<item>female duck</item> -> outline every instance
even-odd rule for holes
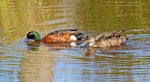
[[[129,37],[125,37],[120,34],[125,31],[123,30],[119,31],[109,32],[101,33],[101,34],[94,37],[91,37],[86,40],[81,46],[83,46],[87,45],[91,47],[98,47],[102,48],[107,47],[117,46],[123,44],[128,38]]]
[[[77,29],[60,29],[62,30],[57,30],[53,32],[50,33],[41,39],[40,35],[36,32],[34,31],[29,32],[27,35],[27,39],[33,39],[35,41],[40,41],[44,43],[48,43],[61,42],[73,42],[84,39],[88,36],[87,35],[83,33],[77,31]]]

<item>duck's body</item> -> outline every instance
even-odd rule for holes
[[[86,41],[84,44],[86,43],[89,44],[90,47],[101,47],[102,48],[107,47],[118,46],[124,43],[128,38],[129,37],[125,37],[121,35],[123,31],[123,30],[119,31],[109,32],[101,33],[101,34],[94,37],[91,37],[87,40]]]
[[[75,29],[60,29],[62,30],[57,30],[50,33],[41,39],[38,33],[34,31],[32,31],[27,34],[27,38],[30,39],[34,39],[35,41],[39,41],[44,43],[48,43],[61,42],[74,42],[82,39],[87,37],[88,36],[83,33],[79,32]]]
[[[68,42],[77,41],[76,37],[75,37],[68,33],[64,33],[60,34],[49,34],[42,39],[41,38],[41,42],[48,43],[61,42]],[[74,39],[72,38],[71,40],[71,36],[75,38]]]

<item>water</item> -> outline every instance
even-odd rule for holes
[[[41,1],[43,0],[33,1],[34,0],[26,1],[12,1],[14,0],[6,1],[3,0],[0,4],[0,41],[0,82],[107,82],[123,81],[130,82],[149,82],[150,78],[150,23],[149,19],[150,17],[149,2],[137,0],[132,1],[128,0],[124,1],[125,0],[106,1],[100,0],[91,1],[87,0],[55,0],[47,1],[49,0]],[[77,47],[66,47],[60,46],[63,44],[53,44],[59,46],[51,47],[54,45],[39,44],[41,45],[29,44],[25,41],[26,35],[29,31],[34,30],[38,32],[42,36],[56,29],[60,29],[61,28],[76,28],[84,32],[94,35],[101,33],[101,32],[118,30],[122,29],[126,29],[125,35],[129,36],[133,35],[124,45],[117,47],[104,49],[96,48],[90,48],[86,49]],[[70,45],[69,43],[64,45]]]

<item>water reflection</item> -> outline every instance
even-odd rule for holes
[[[74,42],[69,42],[55,43],[50,43],[46,44],[38,42],[27,42],[28,49],[34,51],[38,51],[39,49],[37,48],[41,46],[42,45],[43,45],[47,47],[51,50],[60,50],[72,48],[74,47],[74,48],[78,47],[80,43]]]
[[[98,56],[94,58],[77,58],[64,56],[58,57],[55,59],[60,62],[56,62],[56,64],[53,69],[54,70],[55,70],[54,76],[53,80],[57,82],[62,81],[80,81],[78,82],[87,81],[105,81],[107,78],[107,81],[115,81],[120,80],[129,81],[123,77],[131,77],[132,79],[131,67],[134,65],[130,64],[127,64],[126,60],[127,61],[133,58],[132,57],[132,56],[127,58],[125,57],[120,59],[120,57],[118,56],[111,57],[102,55],[104,56]],[[59,78],[61,79],[56,79]],[[119,67],[121,68],[118,68]]]
[[[21,70],[19,73],[19,77],[21,82],[40,82],[42,81],[47,82],[51,82],[52,76],[53,76],[53,72],[49,70],[54,66],[55,63],[53,59],[54,59],[54,55],[48,54],[49,53],[50,53],[48,49],[46,47],[40,46],[38,51],[40,52],[29,51],[25,54],[23,60],[22,58],[20,66]]]
[[[148,64],[149,58],[150,57],[145,54],[144,56],[141,51],[136,52],[139,50],[140,46],[137,47],[139,48],[133,46],[134,40],[135,38],[130,41],[125,44],[127,45],[121,45],[121,46],[104,49],[89,48],[85,51],[85,55],[86,56],[77,56],[80,55],[84,55],[84,54],[79,54],[79,53],[73,56],[69,54],[64,53],[60,53],[63,54],[65,54],[57,57],[56,58],[56,63],[53,69],[55,71],[53,81],[59,82],[60,81],[72,81],[72,80],[81,82],[84,81],[106,81],[107,78],[107,81],[136,81],[138,80],[143,81],[143,79],[147,79],[149,78],[149,74],[144,71],[145,70],[150,71],[146,69],[149,68],[149,62]],[[141,74],[146,74],[146,76],[141,76]],[[136,56],[137,53],[139,53],[140,54]],[[141,56],[139,58],[139,55],[143,55]],[[142,44],[137,44],[137,45],[141,45]],[[81,52],[79,49],[78,52]],[[146,59],[144,58],[148,58],[148,60]],[[139,77],[140,75],[140,78],[136,78]],[[140,43],[142,41],[138,42]],[[61,79],[56,79],[59,78]]]

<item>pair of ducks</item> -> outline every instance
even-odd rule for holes
[[[84,41],[81,45],[82,47],[86,46],[93,47],[97,47],[104,48],[109,47],[118,46],[124,43],[124,42],[129,38],[121,35],[124,31],[122,29],[121,31],[107,32],[102,33],[93,37],[91,37],[81,32],[77,31],[77,29],[60,29],[62,30],[57,30],[53,32],[50,33],[41,39],[40,35],[37,32],[33,31],[29,32],[27,35],[27,39],[33,39],[34,41],[38,41],[39,43],[39,41],[47,44],[48,43],[54,43],[58,42],[56,43],[67,42],[71,42]]]

